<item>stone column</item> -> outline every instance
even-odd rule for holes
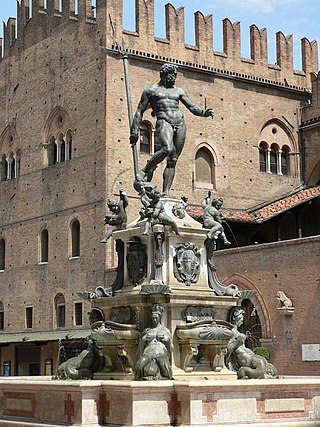
[[[61,149],[62,141],[58,140],[55,141],[55,142],[57,149],[57,154],[56,163],[60,163],[61,161]]]
[[[71,138],[67,137],[65,139],[65,159],[66,161],[70,160],[70,139]]]
[[[15,178],[17,178],[20,174],[20,156],[15,154],[14,156],[15,162]]]
[[[277,174],[282,175],[281,164],[282,163],[281,160],[282,150],[279,149],[277,153],[278,160],[277,165]]]
[[[268,148],[266,150],[266,171],[267,173],[271,173],[270,160],[270,154],[271,150],[272,149]]]
[[[13,179],[12,178],[11,170],[11,166],[13,159],[14,158],[9,157],[7,159],[7,180]]]

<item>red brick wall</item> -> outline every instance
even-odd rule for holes
[[[319,344],[318,322],[319,278],[320,236],[313,237],[227,250],[216,252],[216,261],[218,277],[226,283],[236,283],[240,289],[255,289],[258,293],[252,300],[256,306],[262,324],[263,338],[271,338],[273,341],[270,347],[271,359],[278,369],[280,374],[313,375],[319,375],[320,362],[302,362],[301,355],[301,344]],[[282,315],[278,308],[277,293],[281,289],[292,301],[295,309],[293,316]],[[285,337],[286,330],[292,331],[292,342],[288,343]]]

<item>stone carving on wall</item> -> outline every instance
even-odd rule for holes
[[[126,258],[127,262],[127,267],[129,280],[131,284],[135,286],[141,283],[144,278],[145,278],[147,269],[147,260],[146,245],[142,244],[139,237],[133,236],[129,242],[128,241],[129,245]]]
[[[149,283],[143,284],[141,286],[140,294],[148,295],[153,294],[170,294],[171,292],[170,286],[166,285],[163,281],[163,266],[165,261],[163,249],[163,244],[165,240],[165,234],[163,230],[163,226],[159,225],[154,228],[154,235],[153,233],[154,241],[154,278]]]
[[[163,244],[165,239],[165,235],[164,232],[159,231],[154,233],[154,256],[155,276],[155,280],[162,284],[163,278],[163,270],[162,272],[164,261]]]
[[[287,297],[283,291],[278,291],[277,294],[277,299],[279,303],[278,309],[279,308],[293,308],[293,305],[292,300]]]
[[[144,330],[142,335],[141,342],[142,354],[136,363],[135,372],[135,380],[149,380],[172,379],[171,354],[173,348],[169,329],[162,325],[163,307],[158,303],[153,303],[151,309],[151,327]]]
[[[287,297],[283,291],[278,291],[277,294],[278,305],[277,309],[280,314],[283,314],[289,316],[293,315],[295,309],[294,308],[293,303],[291,299]]]
[[[228,343],[233,334],[232,327],[228,322],[217,320],[202,320],[182,325],[177,325],[176,330],[176,334],[178,338],[180,353],[180,367],[186,372],[191,372],[196,368],[201,370],[201,364],[205,361],[210,364],[212,371],[218,372],[226,368],[224,360],[227,350]]]
[[[174,264],[173,267],[174,271],[174,275],[179,282],[183,282],[188,286],[198,281],[200,273],[200,249],[196,245],[191,242],[188,242],[179,244],[175,248]]]
[[[181,316],[183,320],[184,320],[188,323],[192,322],[196,322],[202,320],[213,320],[215,316],[215,309],[211,306],[189,306],[181,312]]]
[[[110,315],[110,320],[114,322],[121,323],[127,323],[131,320],[132,314],[131,307],[128,307],[121,306],[117,307],[113,307],[111,310]]]
[[[216,340],[218,341],[230,339],[232,335],[232,331],[224,326],[221,325],[214,321],[209,325],[207,325],[200,330],[199,333],[199,338],[205,340]]]

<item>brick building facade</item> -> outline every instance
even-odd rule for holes
[[[277,64],[268,64],[266,30],[250,27],[251,59],[240,56],[240,24],[223,20],[223,52],[214,52],[212,43],[213,17],[195,13],[195,46],[185,45],[183,8],[166,5],[166,39],[154,38],[154,0],[136,0],[136,33],[122,29],[122,4],[117,0],[97,0],[94,12],[91,0],[79,0],[77,10],[71,0],[64,0],[60,9],[58,0],[32,0],[32,14],[26,0],[20,0],[16,19],[10,18],[4,27],[3,57],[0,62],[1,106],[0,116],[1,196],[0,229],[0,315],[1,373],[15,375],[51,373],[55,369],[59,350],[82,346],[81,337],[86,336],[88,303],[78,297],[77,292],[91,290],[107,281],[116,261],[113,243],[99,244],[104,231],[105,197],[118,194],[119,187],[125,188],[129,197],[129,220],[134,219],[139,207],[139,200],[132,187],[133,171],[121,50],[128,54],[133,107],[137,104],[143,88],[158,80],[160,64],[173,61],[179,66],[178,85],[184,88],[192,100],[203,108],[211,106],[215,112],[214,120],[196,118],[186,111],[185,115],[188,129],[186,145],[178,163],[172,196],[189,196],[190,212],[196,217],[201,215],[200,205],[209,188],[224,197],[224,209],[234,236],[233,248],[217,252],[218,276],[235,283],[242,289],[256,289],[258,295],[252,299],[261,327],[259,339],[270,349],[272,358],[282,374],[317,374],[318,362],[301,362],[301,344],[317,344],[316,313],[319,272],[320,157],[319,146],[320,87],[318,75],[318,58],[317,43],[302,38],[302,70],[293,70],[292,37],[277,32]],[[148,109],[144,118],[139,160],[141,167],[157,147],[153,138],[155,121]],[[278,317],[276,295],[280,289],[292,299],[296,312],[292,317]],[[162,164],[155,174],[155,183],[161,184]]]

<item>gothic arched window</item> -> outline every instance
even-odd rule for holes
[[[45,149],[44,156],[44,165],[49,166],[70,160],[72,156],[72,122],[68,113],[61,107],[56,107],[52,112],[47,120],[45,128],[46,142],[44,145]]]
[[[291,151],[297,152],[299,151],[298,142],[294,140],[294,136],[284,123],[277,119],[273,119],[264,125],[260,133],[259,156],[260,172],[265,172],[273,174],[288,176],[292,174],[294,176],[298,176],[299,168],[299,163],[296,158],[291,158],[290,155]]]
[[[202,146],[197,152],[195,158],[195,180],[197,185],[202,185],[211,188],[215,188],[215,166],[213,157],[209,150]]]

